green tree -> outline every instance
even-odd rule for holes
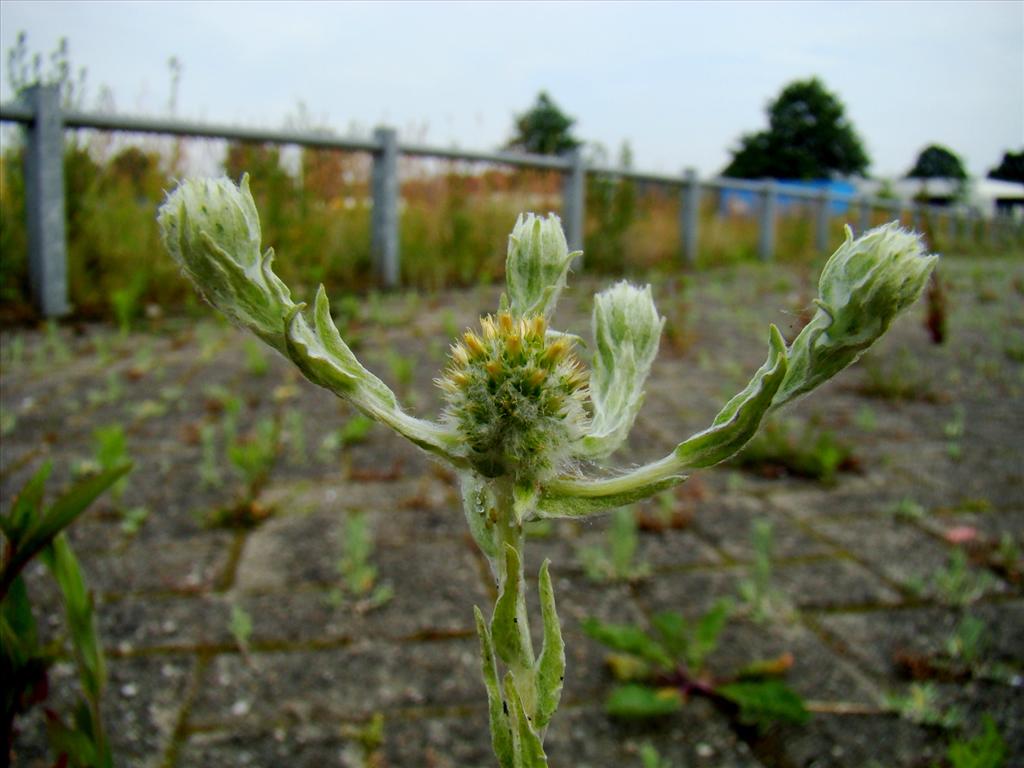
[[[988,174],[988,178],[1024,183],[1024,147],[1020,151],[1015,153],[1009,151],[1005,152],[1000,165],[990,170]]]
[[[920,152],[912,169],[907,173],[907,177],[919,179],[938,178],[966,180],[967,174],[959,157],[946,147],[934,144],[927,147]]]
[[[807,80],[791,82],[767,108],[769,129],[742,136],[730,162],[723,172],[725,176],[743,178],[820,179],[835,174],[864,174],[870,162],[860,139],[845,114],[845,108],[837,96],[828,91],[817,77]]]
[[[564,114],[547,93],[540,92],[534,105],[526,112],[515,117],[515,136],[507,143],[506,148],[532,153],[553,155],[562,153],[580,146],[581,142],[570,133],[576,120]]]

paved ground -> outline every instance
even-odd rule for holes
[[[111,672],[105,708],[120,764],[155,766],[491,766],[471,606],[492,604],[490,580],[464,529],[453,477],[380,427],[348,444],[337,436],[354,415],[338,400],[299,379],[284,360],[252,353],[237,332],[202,314],[203,321],[166,321],[127,336],[98,327],[3,333],[1,491],[3,508],[44,457],[54,461],[54,488],[94,455],[95,429],[122,424],[136,466],[121,499],[105,498],[76,524],[70,535],[95,593]],[[638,582],[595,583],[585,576],[578,551],[605,542],[608,524],[562,525],[530,541],[531,572],[550,556],[569,657],[566,692],[546,743],[553,766],[640,766],[639,745],[650,741],[671,766],[931,766],[954,737],[977,733],[984,712],[994,716],[1014,761],[1024,761],[1024,602],[1020,580],[1024,542],[1024,341],[1024,263],[946,260],[950,337],[941,347],[930,343],[921,305],[857,366],[785,415],[794,431],[827,429],[854,451],[832,483],[794,477],[771,466],[722,468],[696,477],[671,500],[682,527],[641,533],[638,556],[653,572]],[[711,666],[726,671],[752,658],[790,651],[796,659],[787,679],[815,712],[810,724],[751,732],[703,701],[690,701],[682,715],[647,723],[618,723],[601,710],[611,682],[601,648],[579,630],[584,616],[640,622],[661,609],[697,614],[719,596],[733,595],[752,564],[751,523],[770,519],[774,532],[772,581],[790,604],[761,625],[742,617],[732,621]],[[657,457],[709,419],[763,358],[768,320],[790,330],[811,297],[809,277],[786,268],[700,273],[686,294],[659,287],[661,306],[678,332],[655,366],[645,405],[624,462]],[[395,297],[368,303],[350,325],[364,360],[425,414],[436,413],[438,398],[431,381],[442,361],[447,335],[495,306],[496,289],[426,298]],[[949,731],[891,712],[884,697],[912,690],[903,660],[937,658],[965,615],[986,623],[980,661],[933,681],[936,712],[959,711],[962,724]],[[242,437],[267,420],[277,438],[273,466],[250,511],[267,518],[251,529],[210,527],[203,520],[245,497],[240,478],[224,455],[225,423],[235,419]],[[375,609],[339,600],[339,564],[351,510],[364,511],[375,542],[378,583],[391,585],[394,597]],[[17,744],[17,765],[46,765],[40,722],[27,718]],[[588,281],[576,281],[559,311],[560,326],[585,331]],[[31,582],[46,625],[59,630],[53,590],[36,569]],[[253,620],[248,653],[243,655],[230,627],[234,605]],[[73,670],[62,664],[53,672],[55,704],[67,698]],[[365,724],[383,714],[383,742],[375,747]],[[127,510],[148,512],[135,533],[123,529]],[[970,556],[958,574],[950,559],[959,548]]]

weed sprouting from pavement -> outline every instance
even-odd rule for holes
[[[764,416],[817,388],[859,357],[920,294],[938,257],[925,255],[919,238],[890,223],[854,239],[851,231],[821,272],[815,315],[788,346],[774,325],[769,330],[767,359],[744,388],[728,400],[708,428],[686,439],[659,460],[620,473],[587,471],[590,462],[603,461],[623,445],[642,403],[646,379],[657,353],[664,321],[656,311],[650,290],[622,282],[594,296],[591,370],[578,359],[576,337],[551,328],[551,317],[573,259],[557,217],[520,216],[510,236],[506,262],[506,290],[496,311],[453,343],[448,365],[438,380],[447,405],[438,422],[413,417],[401,407],[395,393],[360,363],[333,321],[326,291],[321,287],[311,308],[292,300],[290,288],[273,271],[273,251],[262,252],[259,217],[245,177],[239,187],[229,180],[183,182],[165,201],[158,216],[165,248],[212,305],[295,363],[304,375],[455,469],[461,481],[464,510],[471,535],[489,563],[499,594],[489,621],[475,608],[494,753],[503,768],[539,768],[548,764],[542,743],[561,696],[566,657],[547,561],[538,576],[542,627],[539,653],[529,626],[524,565],[525,525],[538,519],[586,518],[650,497],[685,481],[692,471],[721,463],[739,451],[756,433]]]

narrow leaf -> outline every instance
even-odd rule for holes
[[[72,641],[79,664],[79,673],[85,695],[92,701],[98,701],[106,680],[106,668],[98,635],[92,597],[87,588],[79,565],[64,535],[59,535],[43,553],[43,559],[53,574],[61,590]]]
[[[474,613],[480,644],[482,674],[488,698],[489,710],[489,719],[493,751],[498,759],[500,768],[515,768],[511,728],[498,680],[497,668],[491,636],[482,613],[478,607],[474,606]]]
[[[41,508],[45,483],[51,473],[52,465],[46,461],[25,484],[15,499],[9,517],[3,519],[3,532],[15,549],[19,548],[21,539],[26,530],[38,516]]]
[[[545,560],[539,573],[539,591],[544,633],[543,647],[536,666],[536,677],[538,696],[538,706],[536,728],[541,730],[547,725],[558,706],[563,685],[565,670],[565,652],[549,571],[549,561]]]
[[[674,452],[682,467],[689,468],[709,467],[724,461],[740,450],[755,434],[786,374],[787,360],[785,343],[778,329],[773,324],[770,329],[770,348],[767,360],[756,373],[745,389],[732,398],[721,410],[709,428],[691,437],[679,445]]]
[[[513,722],[513,745],[516,755],[516,768],[547,768],[548,764],[541,740],[529,719],[525,711],[511,673],[507,673],[504,682],[505,697],[510,709],[510,718]]]
[[[490,631],[497,654],[505,663],[518,670],[530,670],[533,665],[533,654],[528,629],[526,625],[525,588],[521,564],[518,553],[511,545],[505,544],[506,565],[505,576],[500,593],[495,605],[490,627]]]
[[[101,494],[131,469],[131,463],[107,470],[78,483],[41,514],[36,517],[23,533],[20,544],[11,558],[4,566],[0,580],[0,600],[5,596],[11,582],[31,559],[49,544],[61,531],[72,523]]]

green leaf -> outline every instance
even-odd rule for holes
[[[675,449],[674,454],[682,468],[697,468],[713,466],[727,459],[739,451],[755,434],[786,374],[787,360],[785,343],[778,329],[772,324],[770,331],[768,358],[744,389],[730,400],[717,415],[709,428],[687,439]]]
[[[948,746],[947,757],[952,768],[1001,768],[1005,763],[1007,755],[1007,746],[999,732],[993,719],[989,714],[983,716],[983,730],[981,734],[967,741],[954,741]]]
[[[547,725],[558,706],[563,685],[565,669],[565,652],[549,572],[549,560],[544,560],[539,575],[539,591],[544,633],[543,646],[536,667],[536,679],[538,699],[537,711],[535,727],[541,730]]]
[[[548,762],[540,738],[526,715],[521,699],[514,683],[512,674],[508,673],[504,680],[505,697],[510,709],[510,718],[513,722],[512,738],[513,748],[515,755],[515,768],[547,768]]]
[[[410,416],[401,409],[394,394],[380,379],[364,368],[344,341],[331,317],[329,303],[322,285],[317,294],[313,315],[313,327],[303,315],[304,304],[295,305],[284,320],[284,342],[287,355],[310,381],[349,401],[366,415],[387,425],[422,449],[440,455],[456,466],[465,466],[467,462],[458,455],[460,437],[456,432],[444,426]]]
[[[726,460],[742,448],[755,434],[785,375],[787,367],[786,346],[778,330],[773,324],[770,329],[770,351],[767,359],[744,390],[731,399],[718,414],[709,428],[687,439],[666,457],[615,477],[603,478],[556,478],[545,485],[538,502],[537,513],[541,518],[582,517],[644,499],[683,482],[687,477],[682,473],[687,469],[708,467]]]
[[[101,494],[131,469],[131,463],[102,472],[76,484],[44,512],[36,517],[23,533],[20,543],[14,554],[4,568],[0,580],[0,599],[6,594],[11,582],[30,560],[48,545],[61,531],[72,523]]]
[[[593,617],[589,617],[581,623],[584,632],[589,636],[614,650],[634,655],[665,668],[670,668],[674,665],[672,658],[660,644],[640,629],[632,625],[624,625],[606,624]]]
[[[88,714],[88,709],[84,702],[80,702],[77,708],[74,727],[66,725],[52,712],[48,714],[46,722],[47,736],[53,750],[59,755],[66,755],[71,766],[84,768],[101,765],[95,744],[92,739],[89,729],[80,727],[83,721],[87,724],[92,721]]]
[[[726,625],[732,608],[732,602],[727,598],[720,598],[704,616],[697,622],[687,656],[687,663],[691,670],[701,669],[707,656],[717,647],[719,637]]]
[[[688,623],[682,615],[676,612],[660,612],[652,617],[651,624],[658,633],[663,647],[677,660],[684,660],[689,643]]]
[[[79,665],[79,674],[85,694],[91,701],[98,701],[106,680],[106,667],[97,631],[92,597],[87,588],[79,565],[64,534],[57,536],[43,554],[43,559],[53,574],[60,588],[73,645]]]
[[[657,475],[649,480],[637,471],[618,477],[594,479],[557,478],[544,486],[537,504],[537,515],[541,518],[581,518],[634,503],[671,488],[685,481],[687,476],[679,474],[674,465],[667,476],[657,469],[650,474]]]
[[[649,718],[663,716],[679,712],[682,707],[682,696],[678,690],[671,688],[657,689],[642,685],[632,684],[614,688],[606,703],[606,711],[613,716],[625,718]]]
[[[474,613],[480,645],[482,675],[488,698],[489,710],[489,719],[493,751],[498,759],[500,768],[515,768],[511,726],[506,711],[498,680],[496,661],[491,636],[482,613],[478,607],[474,606]]]
[[[20,545],[20,541],[26,530],[38,516],[42,503],[45,483],[51,473],[52,465],[46,461],[25,484],[15,499],[9,516],[0,518],[3,522],[2,527],[3,532],[16,550]]]
[[[804,705],[802,698],[786,685],[777,680],[735,682],[717,688],[717,693],[738,706],[741,721],[752,725],[765,726],[777,721],[799,724],[807,723],[810,716]]]
[[[15,667],[21,666],[36,652],[37,636],[37,628],[24,579],[19,576],[14,579],[6,596],[0,604],[0,620],[2,624],[3,654],[12,661]]]
[[[643,400],[643,388],[656,354],[665,320],[658,315],[651,294],[650,286],[641,289],[623,281],[595,295],[592,325],[596,347],[593,359],[590,386],[593,414],[590,432],[583,440],[577,454],[594,460],[608,456],[622,444],[631,429]]]
[[[526,623],[525,588],[522,569],[518,552],[511,545],[505,544],[506,565],[505,576],[499,596],[496,602],[490,626],[490,630],[496,652],[503,661],[518,671],[531,670],[534,661],[531,641]]]

